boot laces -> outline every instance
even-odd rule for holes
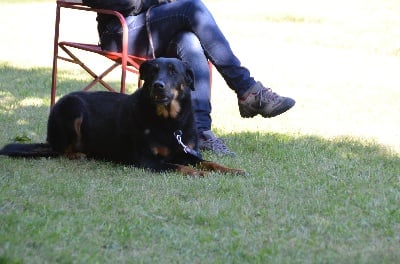
[[[266,103],[278,101],[280,96],[274,92],[273,92],[271,88],[260,88],[255,94],[255,98],[257,99],[258,97],[260,106],[262,105],[262,102],[266,102]]]

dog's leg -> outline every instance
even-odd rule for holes
[[[81,131],[81,126],[83,121],[83,117],[82,116],[80,117],[75,119],[74,122],[74,129],[76,134],[76,138],[75,149],[80,150],[82,146],[81,145],[81,136],[82,138]]]
[[[70,145],[65,149],[64,156],[69,159],[74,160],[82,160],[86,158],[87,157],[85,153],[79,152],[74,151],[74,146]]]
[[[76,142],[75,142],[67,147],[63,155],[69,159],[72,159],[81,160],[86,158],[86,154],[78,151],[81,149],[81,126],[83,119],[82,115],[81,117],[75,119],[73,124],[74,126],[74,130],[76,134]]]
[[[246,173],[244,170],[226,167],[217,163],[209,161],[200,161],[196,166],[200,169],[202,169],[208,171],[215,171],[223,173],[228,173],[240,175],[246,175]]]
[[[197,177],[202,177],[206,176],[207,172],[198,170],[194,168],[188,166],[177,164],[170,164],[173,165],[175,167],[175,171],[188,176]]]

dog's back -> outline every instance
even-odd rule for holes
[[[129,96],[124,94],[105,92],[76,92],[65,96],[59,100],[50,113],[48,121],[47,140],[54,150],[60,153],[77,152],[85,153],[86,155],[101,158],[106,158],[113,155],[113,149],[117,148],[121,139],[118,135],[120,121],[118,119],[120,114],[120,110],[125,101]]]
[[[13,157],[54,157],[62,155],[75,155],[72,153],[81,152],[87,154],[89,148],[91,153],[96,153],[95,149],[103,149],[102,152],[107,152],[113,149],[112,147],[106,147],[115,145],[115,134],[118,129],[115,118],[123,101],[129,96],[127,95],[118,93],[102,92],[73,92],[61,98],[52,109],[48,118],[47,133],[47,143],[12,143],[5,146],[0,151],[0,155],[5,155]],[[82,139],[85,139],[84,145]]]

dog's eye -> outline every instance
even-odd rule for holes
[[[157,64],[152,70],[150,73],[150,74],[153,78],[157,73],[158,75],[159,69],[158,65]]]
[[[176,72],[175,67],[171,64],[169,64],[168,68],[169,74],[175,74]]]

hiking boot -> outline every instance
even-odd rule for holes
[[[240,114],[243,118],[253,117],[258,114],[268,118],[276,116],[285,112],[294,106],[295,102],[292,98],[284,97],[280,96],[272,91],[271,88],[266,88],[259,82],[254,85],[244,94],[243,99],[239,99],[239,102],[238,102]]]
[[[206,150],[214,152],[215,154],[224,155],[235,155],[235,153],[229,150],[229,149],[224,143],[222,139],[216,137],[212,131],[208,130],[209,131],[205,131],[201,132],[201,134],[199,138],[199,148],[202,150]]]

